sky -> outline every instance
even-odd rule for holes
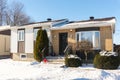
[[[53,20],[58,19],[68,19],[72,21],[87,20],[88,20],[90,16],[94,16],[96,18],[114,17],[116,17],[116,28],[114,36],[114,43],[116,44],[120,44],[120,27],[119,29],[120,25],[120,0],[8,0],[8,3],[11,3],[12,1],[21,2],[23,5],[24,3],[24,10],[33,20],[34,21],[38,22],[43,21],[44,21],[48,18],[52,18]]]

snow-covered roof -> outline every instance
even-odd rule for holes
[[[11,28],[10,25],[6,25],[8,26],[0,26],[0,31],[7,30],[9,30]]]
[[[71,23],[58,27],[52,27],[51,30],[55,30],[68,29],[73,29],[80,28],[93,27],[98,27],[111,26],[113,30],[114,33],[115,29],[115,22],[116,22],[115,18],[103,18],[101,19],[89,20],[83,21],[79,21]]]
[[[58,24],[67,20],[68,19],[62,19],[58,20],[54,20],[48,21],[37,22],[21,25],[23,26],[12,26],[11,29],[17,29],[26,28],[30,28],[41,27],[50,26],[50,27],[55,24]]]

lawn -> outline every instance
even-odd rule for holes
[[[94,68],[92,64],[86,65],[88,66],[84,65],[82,67],[74,68],[60,67],[64,65],[65,64],[52,64],[46,63],[30,62],[14,61],[11,59],[1,59],[0,62],[0,80],[120,80],[120,66],[119,69],[115,70],[106,70],[98,69]]]

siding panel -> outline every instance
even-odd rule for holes
[[[17,53],[18,44],[17,41],[17,29],[13,29],[15,30],[11,30],[11,53]]]
[[[33,53],[33,47],[34,49],[33,44],[34,44],[33,41],[34,43],[33,36],[34,36],[33,33],[33,29],[26,29],[25,32],[25,53]]]

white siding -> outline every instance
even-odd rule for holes
[[[25,29],[25,53],[33,53],[33,40],[34,42],[33,37],[33,29],[31,28],[27,29],[29,28]]]
[[[18,46],[17,39],[17,29],[13,29],[12,31],[11,29],[11,53],[17,53],[17,49],[18,47],[17,44]]]

